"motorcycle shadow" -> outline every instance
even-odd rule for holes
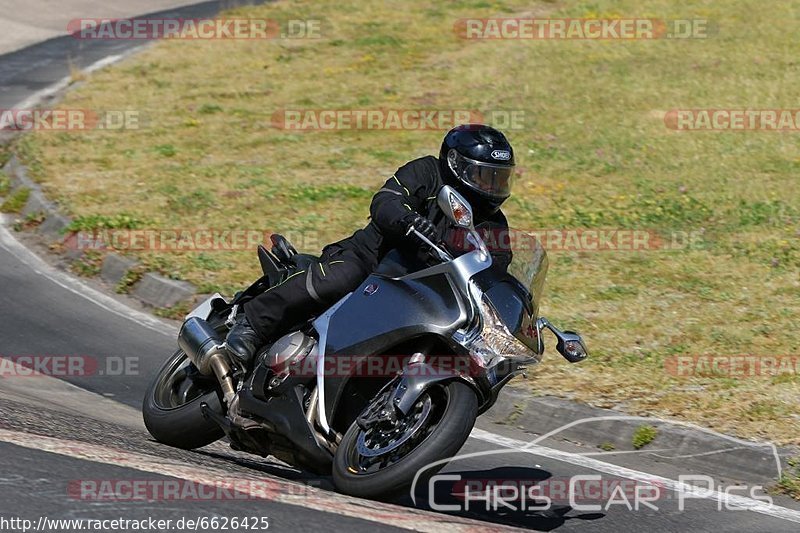
[[[395,503],[441,513],[493,523],[539,531],[551,531],[560,527],[570,520],[595,520],[606,517],[604,513],[585,513],[568,515],[573,509],[560,494],[553,494],[544,482],[552,478],[552,473],[543,469],[528,467],[507,466],[481,470],[450,470],[440,472],[438,478],[433,478],[433,492],[430,483],[421,484],[415,492],[416,506],[410,495],[399,499]],[[537,493],[554,497],[549,501],[536,497]]]
[[[552,481],[552,473],[544,469],[518,466],[505,466],[482,470],[460,469],[447,469],[439,473],[440,478],[434,478],[433,491],[430,483],[420,483],[412,499],[410,494],[405,494],[387,501],[398,505],[498,524],[540,531],[553,531],[571,520],[596,520],[606,517],[603,513],[568,514],[574,509],[570,506],[561,504],[565,500],[544,486],[541,482]],[[209,450],[196,450],[195,453],[215,459],[233,463],[251,470],[301,484],[314,489],[336,492],[331,477],[312,474],[278,462],[271,458],[267,461],[244,454],[219,453]],[[544,505],[545,501],[531,497],[531,487],[537,487],[546,495],[553,497],[549,505]]]
[[[281,462],[270,455],[269,459],[264,459],[248,454],[237,452],[218,453],[214,451],[198,449],[195,453],[217,460],[229,462],[253,471],[301,484],[309,488],[335,492],[331,476],[323,476],[302,470]]]

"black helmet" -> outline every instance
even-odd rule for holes
[[[446,184],[453,186],[467,199],[477,213],[491,214],[497,211],[502,203],[510,196],[515,162],[512,147],[504,135],[494,128],[480,124],[466,124],[455,127],[446,134],[441,147],[439,158],[442,175]]]

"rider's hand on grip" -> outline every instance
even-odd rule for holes
[[[404,226],[409,229],[409,234],[412,227],[418,232],[434,243],[437,239],[437,229],[431,221],[417,213],[411,213],[404,218]]]

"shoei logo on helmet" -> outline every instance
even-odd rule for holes
[[[495,150],[490,154],[493,159],[506,161],[510,159],[511,155],[510,151],[504,150]]]

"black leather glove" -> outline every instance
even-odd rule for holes
[[[415,212],[413,212],[404,217],[402,223],[406,232],[413,225],[414,229],[433,242],[437,241],[437,229],[431,221]]]

